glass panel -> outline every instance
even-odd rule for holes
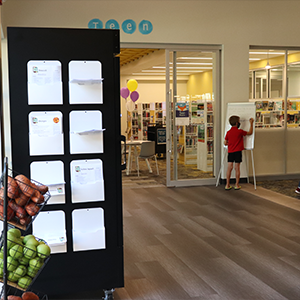
[[[267,70],[263,70],[261,71],[255,71],[255,85],[256,95],[255,97],[256,99],[261,98],[267,98]]]
[[[291,97],[300,97],[300,62],[298,63],[290,64],[288,67],[288,96]]]
[[[213,85],[213,52],[170,52],[170,75],[173,86],[172,91],[172,116],[173,120],[172,135],[172,139],[173,145],[171,159],[171,180],[180,180],[206,178],[211,178],[215,175],[213,174],[214,154],[214,108]]]
[[[270,98],[275,98],[282,97],[283,95],[282,91],[283,77],[283,67],[278,67],[270,69]]]
[[[252,84],[253,76],[253,72],[249,72],[249,99],[252,99],[253,97]]]

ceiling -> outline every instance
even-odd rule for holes
[[[121,75],[138,76],[147,77],[165,77],[166,62],[165,51],[164,49],[121,48],[119,56],[120,58]],[[208,51],[184,51],[180,52],[177,52],[177,75],[188,76],[192,74],[199,73],[212,70],[213,64],[213,53]],[[249,52],[249,62],[271,59],[285,54],[285,51],[277,50],[263,50],[251,49]],[[172,63],[173,57],[170,55],[170,70],[172,73]]]
[[[121,48],[120,50],[120,54],[118,55],[120,58],[120,67],[121,67],[129,63],[139,59],[149,54],[150,53],[155,53],[153,52],[160,50],[158,49],[147,49],[129,48]]]
[[[122,75],[149,77],[165,77],[166,65],[166,56],[165,49],[153,49],[125,48],[121,48],[119,56],[120,58],[120,70]],[[177,75],[188,76],[192,74],[198,73],[210,70],[212,69],[212,52],[206,51],[176,51],[177,59],[176,57],[177,65]],[[172,66],[173,57],[171,51],[170,56],[170,72],[172,72],[173,64]]]

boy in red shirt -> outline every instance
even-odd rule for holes
[[[228,146],[228,166],[226,176],[226,183],[225,190],[229,190],[233,188],[230,185],[230,181],[231,173],[233,168],[233,164],[235,161],[235,170],[236,180],[235,189],[238,190],[242,187],[239,185],[240,175],[240,164],[242,161],[242,151],[244,148],[243,137],[247,135],[251,135],[253,132],[253,125],[254,119],[250,117],[250,128],[248,132],[241,129],[238,129],[240,125],[240,117],[236,116],[232,116],[229,118],[229,122],[232,127],[226,134],[224,144]]]

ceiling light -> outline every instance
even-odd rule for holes
[[[269,52],[268,50],[267,57],[267,63],[265,67],[265,69],[270,69],[271,67],[269,63]]]
[[[210,60],[213,58],[211,57],[180,57],[176,59],[185,59],[189,60],[187,59],[196,60],[201,60],[201,59],[205,60],[206,59]]]
[[[270,69],[271,67],[268,61],[265,67],[265,69]]]
[[[212,67],[212,63],[203,63],[189,62],[179,62],[175,64],[180,65],[211,65]],[[174,63],[169,63],[172,64]]]
[[[252,51],[254,52],[251,52],[250,50],[249,54],[264,54],[265,55],[269,53],[269,51],[259,52]],[[273,55],[283,55],[286,53],[284,52],[272,52],[271,50],[270,54]]]
[[[165,76],[165,73],[132,73],[132,75],[139,75],[146,76],[144,75],[155,76]]]
[[[189,69],[187,70],[194,69],[200,69],[198,70],[205,69],[212,69],[212,67],[204,67],[198,66],[200,67],[178,67],[175,69]],[[158,69],[164,69],[167,67],[159,66],[154,66],[151,68]],[[170,67],[170,69],[173,69],[173,67]]]

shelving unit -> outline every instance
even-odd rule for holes
[[[203,103],[203,122],[198,125],[198,132],[197,155],[197,168],[202,171],[209,172],[213,171],[213,164],[214,142],[214,102],[210,100],[204,100]]]
[[[147,140],[148,138],[147,129],[148,131],[148,125],[152,125],[155,124],[160,123],[164,125],[166,121],[166,117],[165,102],[160,102],[162,103],[156,102],[157,103],[135,103],[135,109],[131,112],[127,112],[127,127],[128,125],[127,132],[128,132],[127,137],[128,139],[139,140]]]
[[[197,132],[197,125],[187,125],[189,126],[184,126],[185,141],[184,152],[184,158],[185,164],[197,164],[197,141],[198,137]]]
[[[46,257],[40,261],[41,265],[36,272],[31,274],[26,271],[21,277],[28,276],[28,286],[20,287],[21,284],[11,280],[9,272],[15,271],[7,268],[12,265],[14,260],[18,261],[16,257],[17,253],[16,251],[12,256],[10,249],[15,246],[8,248],[8,242],[16,246],[18,245],[18,241],[11,240],[7,234],[9,228],[17,228],[25,233],[28,230],[30,225],[34,218],[30,217],[30,221],[26,225],[22,225],[18,217],[9,217],[14,215],[24,207],[24,208],[32,202],[34,203],[32,199],[36,192],[32,186],[27,185],[23,182],[14,179],[14,172],[8,168],[8,160],[6,156],[3,163],[4,168],[1,177],[1,186],[3,190],[3,194],[1,196],[2,205],[3,209],[1,219],[3,222],[3,230],[1,236],[1,246],[3,249],[3,279],[0,280],[3,284],[1,293],[2,299],[7,300],[8,294],[8,287],[14,290],[14,294],[24,292],[30,289],[42,270],[49,261],[50,257]],[[32,196],[28,197],[24,205],[18,205],[18,211],[16,211],[12,214],[11,203],[17,204],[14,199],[17,199],[21,194],[29,192],[29,190],[32,190]],[[32,250],[28,248],[20,242],[21,250],[25,249],[32,252],[32,258],[39,255]],[[44,197],[44,204],[46,204],[50,197],[50,193],[45,190]],[[34,217],[36,217],[44,206],[42,205],[37,207],[37,211]],[[46,294],[42,299],[48,299]],[[8,258],[12,258],[9,263]],[[20,265],[24,266],[23,264],[19,263],[17,264]],[[21,215],[25,215],[25,211]],[[35,182],[36,184],[40,185],[39,183]],[[20,189],[22,184],[22,190]],[[28,265],[26,267],[27,270]]]
[[[250,102],[255,102],[256,106],[256,113],[255,128],[282,128],[284,124],[284,99],[261,99],[259,100],[250,100]],[[287,101],[287,128],[296,128],[300,126],[300,98],[289,98]]]

